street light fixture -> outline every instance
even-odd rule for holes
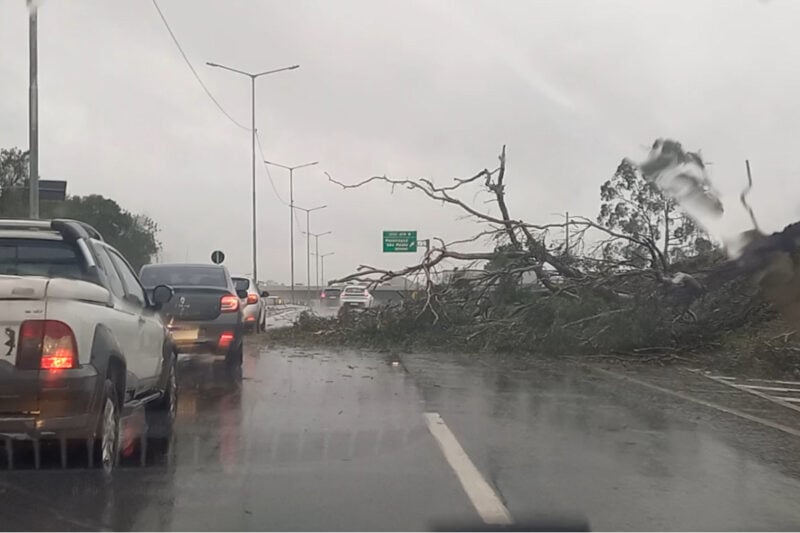
[[[312,232],[306,234],[315,237],[315,252],[314,254],[316,258],[315,263],[315,268],[316,286],[318,287],[320,286],[319,267],[319,237],[331,234],[333,231],[325,231],[327,232],[317,234]]]
[[[293,215],[294,206],[293,199],[293,172],[298,169],[313,166],[318,164],[318,161],[310,162],[294,166],[289,166],[265,160],[264,163],[273,166],[284,169],[289,171],[290,185],[290,257],[291,279],[291,299],[294,303],[294,289],[295,285],[294,274],[294,245],[293,230],[294,226]]]
[[[255,73],[251,73],[223,65],[211,62],[205,62],[209,66],[226,70],[249,77],[251,81],[251,125],[252,171],[252,247],[253,277],[255,282],[258,282],[257,269],[257,253],[256,198],[256,181],[255,174],[256,170],[255,159],[256,133],[255,122],[255,80],[259,77],[280,72],[297,69],[300,65],[296,65]]]
[[[309,209],[308,209],[297,206],[295,207],[298,209],[306,212],[307,217],[307,228],[305,233],[307,237],[307,290],[311,289],[310,288],[310,214],[311,212],[323,209],[327,207],[327,205],[324,205]]]

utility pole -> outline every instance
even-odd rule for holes
[[[28,0],[27,5],[29,12],[29,218],[34,219],[39,219],[39,164],[38,121],[38,63],[37,28],[37,7]]]
[[[249,77],[251,81],[251,142],[252,176],[252,252],[253,280],[257,283],[258,279],[257,272],[257,222],[256,199],[256,173],[255,155],[256,139],[255,116],[255,82],[258,77],[299,68],[299,64],[287,67],[256,73],[247,72],[212,62],[205,62],[209,66],[226,70]]]
[[[289,166],[264,160],[264,163],[270,165],[284,169],[289,172],[290,190],[290,202],[289,206],[290,210],[290,260],[291,282],[291,300],[293,304],[295,302],[294,289],[295,289],[294,268],[294,207],[295,209],[293,198],[293,172],[298,169],[311,166],[317,165],[318,161],[316,161],[294,166]]]
[[[567,210],[566,214],[565,237],[565,254],[569,256],[570,246],[570,239],[569,226],[570,224],[569,213]]]

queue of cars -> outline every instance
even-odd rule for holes
[[[121,449],[128,449],[139,435],[131,435],[122,428],[136,427],[149,438],[168,439],[177,412],[177,356],[182,353],[208,353],[224,356],[228,368],[237,369],[242,366],[244,334],[264,330],[269,293],[260,292],[253,278],[232,277],[225,266],[204,264],[153,264],[142,267],[138,275],[120,252],[108,244],[94,228],[76,220],[0,220],[0,448],[6,448],[4,456],[12,457],[14,443],[75,440],[89,445],[88,462],[109,474],[117,463]],[[320,296],[328,304],[369,308],[374,298],[365,286],[327,287]]]
[[[86,443],[88,463],[110,474],[119,459],[120,450],[129,449],[141,436],[163,440],[170,436],[177,409],[177,354],[202,352],[221,355],[230,369],[236,370],[242,366],[244,330],[263,330],[267,292],[259,294],[253,279],[232,277],[224,266],[201,264],[160,264],[143,266],[138,275],[120,252],[106,242],[94,228],[76,220],[0,220],[0,454],[13,458],[13,447],[23,441],[38,443],[45,441]],[[134,427],[139,435],[122,430]]]
[[[324,307],[353,308],[369,308],[373,306],[374,302],[374,298],[372,294],[366,286],[358,284],[352,284],[343,286],[333,285],[325,288],[320,294],[320,302]]]

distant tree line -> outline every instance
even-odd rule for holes
[[[95,227],[103,236],[106,241],[120,251],[137,270],[143,265],[151,262],[162,247],[158,239],[159,226],[151,219],[144,215],[133,213],[123,208],[114,200],[95,194],[85,196],[70,195],[63,201],[41,201],[40,206],[40,215],[42,219],[57,218],[68,218],[83,221]],[[15,147],[7,149],[0,149],[0,218],[28,218],[29,179],[28,168],[28,152]]]

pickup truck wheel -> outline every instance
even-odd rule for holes
[[[148,428],[148,437],[159,439],[168,439],[172,432],[173,427],[177,412],[178,395],[176,362],[174,358],[168,367],[165,387],[162,397],[158,400],[147,406],[146,412]]]
[[[104,394],[102,402],[100,419],[98,424],[96,449],[98,462],[104,474],[110,475],[117,463],[118,457],[120,426],[118,398],[117,392],[111,379],[106,379],[104,385]]]

